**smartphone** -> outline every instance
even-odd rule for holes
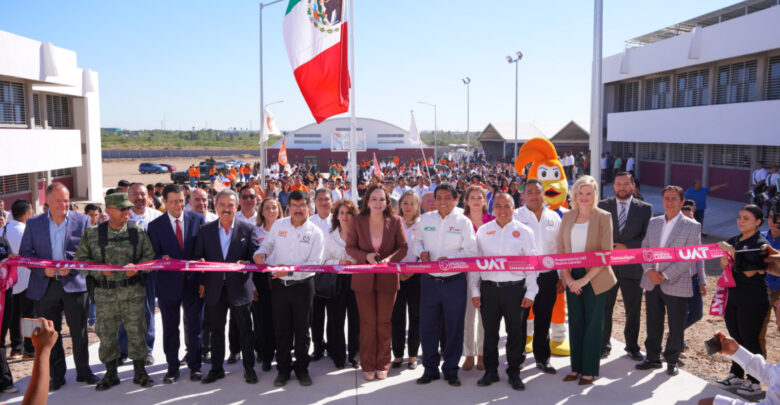
[[[36,328],[40,328],[42,326],[39,319],[25,318],[21,318],[21,333],[23,337],[32,337],[33,332]]]
[[[705,343],[707,354],[711,356],[721,351],[722,347],[721,346],[721,342],[718,336],[713,336],[713,337],[705,341]]]
[[[767,257],[768,252],[759,248],[760,249],[752,249],[736,250],[734,257],[735,261],[734,268],[735,271],[741,272],[757,270],[767,270],[768,264],[763,260]]]

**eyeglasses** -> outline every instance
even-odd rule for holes
[[[290,204],[289,207],[292,210],[304,210],[308,208],[308,205],[306,204],[294,205],[296,204]]]
[[[255,199],[256,197],[255,195],[247,194],[243,194],[242,196],[241,194],[241,199]]]

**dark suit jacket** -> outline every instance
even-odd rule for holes
[[[220,227],[220,221],[217,220],[201,226],[195,244],[193,259],[198,260],[202,258],[209,262],[223,262],[234,263],[240,260],[251,262],[253,254],[259,247],[258,239],[259,235],[254,226],[239,220],[235,221],[228,250],[227,257],[223,257],[220,244],[219,232],[224,232]],[[249,273],[241,272],[206,272],[201,280],[201,285],[205,285],[205,295],[206,305],[215,306],[220,298],[223,282],[223,275],[225,275],[227,284],[228,301],[231,306],[248,305],[253,299],[254,285]]]
[[[646,233],[649,221],[652,216],[652,206],[649,204],[634,197],[630,204],[625,226],[622,232],[619,230],[618,221],[618,207],[616,199],[612,196],[599,202],[597,207],[612,214],[612,219],[613,243],[620,243],[625,244],[628,249],[640,248]],[[643,274],[643,270],[641,264],[614,266],[614,270],[619,277],[640,280]]]
[[[611,214],[598,208],[593,208],[590,214],[585,251],[611,251],[613,243],[612,236],[612,223],[610,218]],[[572,253],[571,237],[571,233],[578,214],[574,209],[563,214],[556,242],[558,253]],[[598,271],[597,275],[592,278],[590,283],[596,295],[603,293],[615,286],[617,280],[610,265],[587,268],[587,272],[594,271]]]
[[[26,226],[19,249],[19,256],[44,259],[52,259],[52,248],[50,238],[48,212],[31,218],[27,221]],[[74,256],[85,230],[89,227],[89,216],[71,211],[68,215],[68,222],[65,239],[65,260],[73,260]],[[33,301],[41,300],[47,290],[50,278],[46,276],[43,268],[30,268],[31,272],[26,296]],[[86,281],[84,273],[80,273],[76,270],[71,270],[69,274],[61,279],[64,292],[86,292]]]
[[[378,252],[377,261],[390,257],[390,262],[401,262],[406,255],[408,247],[402,218],[398,216],[385,217],[382,242],[378,251],[374,249],[371,240],[368,215],[358,215],[353,218],[346,240],[346,253],[357,261],[357,264],[365,264],[367,254]],[[355,292],[369,293],[375,290],[382,291],[397,291],[400,287],[398,274],[382,274],[365,273],[352,275],[351,287]]]
[[[191,211],[183,211],[183,249],[180,248],[170,221],[170,215],[166,213],[149,223],[147,232],[150,238],[155,254],[155,259],[159,259],[166,255],[172,259],[193,260],[194,249],[200,226],[206,222],[201,214]],[[201,281],[201,272],[157,271],[157,282],[156,295],[159,299],[169,301],[177,301],[181,299],[182,292],[185,287],[192,293],[196,294]]]

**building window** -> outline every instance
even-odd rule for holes
[[[671,81],[670,76],[664,76],[645,80],[645,85],[644,110],[650,110],[667,108],[671,107]]]
[[[640,143],[639,148],[639,160],[644,161],[656,161],[665,162],[666,158],[666,144],[658,143]]]
[[[757,61],[753,60],[719,67],[716,83],[715,96],[715,103],[719,104],[749,102],[756,100],[756,91]]]
[[[712,145],[711,152],[711,165],[714,166],[730,167],[745,168],[750,168],[751,164],[751,146],[747,145]]]
[[[629,153],[634,154],[634,142],[611,142],[611,150],[613,155],[618,156],[625,158],[627,157]]]
[[[48,127],[53,128],[59,128],[64,129],[71,128],[69,97],[62,96],[46,95],[46,103]]]
[[[405,136],[402,134],[377,134],[377,138],[402,138]]]
[[[768,67],[767,90],[767,95],[766,99],[771,100],[780,99],[780,55],[770,58]]]
[[[51,170],[51,176],[52,178],[63,177],[67,177],[72,175],[72,168],[62,168],[64,169],[59,169]]]
[[[16,82],[0,81],[0,124],[18,126],[26,126],[24,92],[24,87],[22,83]]]
[[[677,75],[676,86],[675,107],[683,107],[700,106],[709,104],[709,69],[704,69],[700,70],[682,73]]]
[[[619,83],[617,93],[617,112],[637,111],[639,108],[639,84],[638,80],[633,82]]]
[[[0,195],[5,195],[28,191],[30,190],[29,175],[27,174],[15,174],[17,175],[0,176]]]
[[[43,124],[41,117],[40,106],[40,99],[39,94],[35,93],[37,94],[33,94],[33,107],[34,111],[35,127],[38,128],[42,128]]]
[[[692,164],[696,164],[698,165],[703,163],[703,158],[704,150],[703,145],[697,144],[672,144],[671,149],[671,161],[675,163]]]
[[[759,149],[759,161],[764,162],[765,167],[769,171],[773,165],[780,165],[780,146],[760,146]]]

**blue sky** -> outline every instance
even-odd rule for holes
[[[441,0],[355,0],[356,115],[384,120],[408,129],[412,109],[420,129],[433,129],[433,108],[416,103],[422,101],[437,104],[439,130],[466,130],[466,90],[460,78],[471,77],[470,131],[480,131],[490,122],[514,121],[514,66],[507,63],[505,57],[520,49],[525,55],[519,66],[519,121],[588,121],[594,2],[587,0],[532,1],[518,0],[445,1]],[[258,128],[259,117],[258,2],[233,0],[219,1],[47,1],[25,0],[4,3],[0,29],[76,51],[80,65],[100,74],[101,126],[136,129],[160,128],[164,116],[167,129],[250,127]],[[604,0],[603,56],[622,52],[626,40],[734,3],[737,0],[657,0],[650,2]],[[265,103],[284,99],[283,103],[270,107],[280,128],[291,130],[314,121],[296,86],[283,43],[282,23],[286,0],[264,10]]]

